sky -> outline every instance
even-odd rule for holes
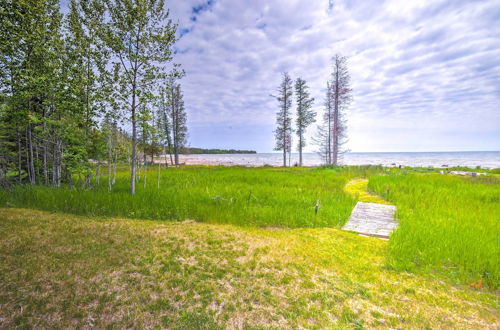
[[[332,72],[331,57],[338,53],[347,57],[353,92],[353,101],[346,113],[348,136],[347,149],[358,152],[451,151],[500,150],[500,0],[431,0],[423,1],[387,0],[368,1],[302,0],[166,0],[171,19],[178,24],[175,63],[180,63],[187,74],[181,81],[188,115],[189,143],[192,147],[249,149],[270,153],[274,146],[274,133],[278,103],[270,94],[276,94],[283,72],[288,72],[294,80],[298,77],[305,79],[315,100],[314,105],[318,123],[311,125],[306,134],[306,151],[313,152],[317,150],[311,139],[315,135],[324,110],[326,83]]]
[[[182,64],[187,74],[182,83],[188,115],[190,146],[252,149],[262,152],[271,152],[274,146],[273,132],[279,103],[269,95],[275,93],[285,70],[294,78],[301,77],[308,82],[319,121],[323,110],[326,83],[332,71],[330,58],[337,53],[347,56],[353,91],[353,101],[346,113],[348,124],[348,149],[355,151],[437,151],[500,150],[500,4],[499,0],[483,1],[396,1],[279,0],[275,1],[253,0],[166,1],[172,18],[177,23],[179,40],[176,44],[175,62]],[[312,144],[310,137],[315,135],[317,125],[313,124],[308,131],[309,144],[305,151],[314,151],[318,148]]]

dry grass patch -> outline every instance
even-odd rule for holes
[[[333,229],[296,229],[283,231],[189,222],[179,223],[117,219],[97,219],[19,209],[0,209],[0,322],[0,328],[27,327],[57,328],[66,327],[103,327],[233,328],[256,327],[294,328],[369,327],[426,327],[494,328],[499,326],[497,295],[490,292],[455,286],[425,277],[388,269],[385,262],[387,242],[363,237]]]

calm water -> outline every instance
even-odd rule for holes
[[[451,166],[462,166],[473,167],[480,166],[484,168],[496,168],[500,167],[500,151],[489,151],[485,152],[369,152],[354,152],[345,154],[342,160],[342,164],[349,165],[366,165],[370,164],[374,165],[395,166],[401,165],[408,166],[417,166],[428,167],[426,166],[440,167],[444,165]],[[282,165],[282,154],[276,153],[259,153],[255,154],[231,154],[209,155],[186,155],[181,157],[184,162],[198,164],[204,163],[211,164],[228,164],[254,166],[270,165],[274,166],[278,166]],[[303,158],[304,166],[314,166],[321,165],[322,161],[317,153],[304,153]],[[292,153],[291,163],[292,165],[298,162],[298,154]]]

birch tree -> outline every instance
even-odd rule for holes
[[[102,116],[106,109],[106,104],[110,94],[109,87],[109,77],[106,66],[109,60],[109,53],[103,41],[104,23],[106,8],[103,0],[70,0],[70,9],[67,20],[68,30],[68,36],[67,41],[70,55],[73,59],[73,71],[74,77],[72,85],[73,92],[79,103],[77,109],[81,111],[82,125],[85,137],[85,148],[88,156],[97,161],[97,169],[100,169],[101,154],[94,144],[96,143],[95,136],[91,136],[91,131],[96,135],[97,118]],[[90,165],[85,159],[85,184],[90,185]],[[96,171],[96,179],[99,175],[99,171]]]
[[[315,98],[310,97],[306,81],[298,77],[295,83],[295,92],[297,109],[296,118],[296,132],[298,139],[299,166],[303,166],[302,151],[306,144],[304,134],[306,130],[311,124],[315,122],[315,118],[316,114],[311,108]]]
[[[282,81],[278,89],[278,95],[275,97],[279,104],[279,109],[276,116],[277,129],[274,131],[276,144],[274,150],[283,152],[283,166],[287,167],[287,153],[291,152],[292,136],[292,125],[291,111],[293,90],[292,89],[292,80],[286,71],[282,76]]]
[[[132,129],[132,145],[130,187],[131,194],[135,193],[137,153],[137,134],[138,112],[144,105],[152,100],[154,86],[163,76],[163,66],[173,58],[171,48],[175,40],[176,25],[171,22],[163,0],[107,0],[107,4],[110,20],[107,27],[106,42],[116,59],[115,66],[118,73],[116,76],[119,80],[119,96],[125,109],[129,112]]]

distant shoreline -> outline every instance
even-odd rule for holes
[[[191,147],[187,147],[182,150],[181,154],[185,155],[196,154],[254,154],[258,153],[254,150],[234,149],[211,149],[199,148]]]
[[[454,167],[462,167],[475,168],[480,167],[485,169],[500,168],[500,151],[466,151],[464,152],[372,152],[368,153],[356,152],[344,154],[341,164],[346,165],[379,165],[387,167],[397,167],[401,166],[412,167],[428,167],[444,169]],[[246,166],[250,167],[267,166],[279,167],[282,166],[282,155],[279,153],[259,153],[251,154],[234,153],[230,154],[180,154],[180,162],[190,165],[211,165],[234,166]],[[305,167],[323,166],[321,157],[316,153],[303,153],[303,163]],[[293,166],[298,162],[298,153],[292,153],[291,163],[288,165]]]

